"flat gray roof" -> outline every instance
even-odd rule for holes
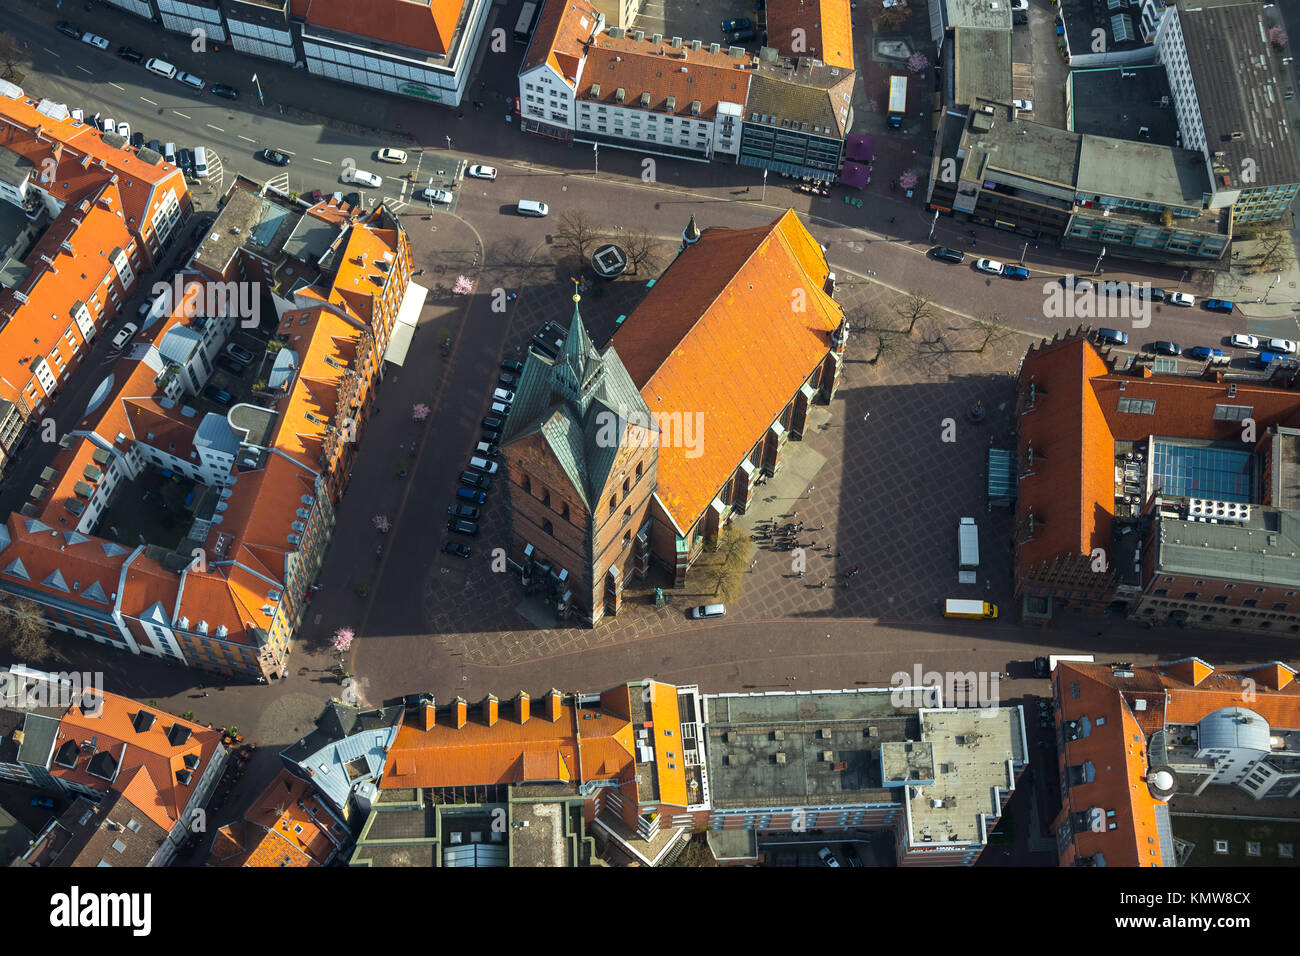
[[[1196,152],[1131,140],[1085,135],[1080,146],[1077,181],[1078,193],[1117,197],[1134,201],[1191,208],[1200,213],[1203,197],[1210,189],[1204,165]]]
[[[1135,140],[1151,144],[1172,147],[1178,145],[1178,124],[1166,71],[1162,65],[1135,65],[1115,68],[1073,70],[1067,76],[1071,112],[1069,127],[1078,133]],[[1139,135],[1143,126],[1149,131],[1145,136]],[[1167,96],[1169,105],[1160,105]]]
[[[1244,525],[1203,523],[1168,517],[1159,519],[1156,572],[1197,575],[1292,588],[1300,586],[1300,512],[1284,511],[1252,505],[1250,521]]]
[[[942,6],[943,18],[946,26],[987,28],[1004,30],[1009,34],[1011,27],[1011,0],[937,0]]]
[[[996,169],[1014,173],[1029,179],[1072,188],[1076,179],[1081,137],[1076,133],[1021,119],[1011,119],[1009,106],[994,106],[994,116],[988,117],[975,110],[963,136],[963,146],[969,151],[962,178],[987,179],[987,169]],[[976,124],[991,119],[988,130],[975,129]]]
[[[1276,507],[1289,510],[1300,510],[1300,429],[1277,427],[1272,435],[1271,503]]]
[[[953,97],[956,104],[971,104],[980,97],[1009,103],[1012,96],[1011,67],[1011,31],[973,28],[959,28],[954,30],[953,81]]]
[[[1300,183],[1300,165],[1286,109],[1259,5],[1255,3],[1204,4],[1199,2],[1192,8],[1180,4],[1177,9],[1210,155],[1221,152],[1223,159],[1215,161],[1216,175],[1228,175],[1231,187],[1246,185],[1253,187]],[[1247,184],[1242,181],[1243,160],[1254,160],[1255,180]]]
[[[194,254],[194,261],[217,273],[221,273],[239,248],[247,246],[250,251],[274,263],[280,258],[285,243],[297,227],[301,214],[247,187],[238,184],[227,193],[225,205],[215,221],[201,240]]]

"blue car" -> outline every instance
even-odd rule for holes
[[[1266,368],[1272,364],[1288,358],[1288,356],[1278,353],[1263,351],[1257,355],[1256,360],[1260,366]]]
[[[1020,280],[1025,280],[1029,279],[1030,275],[1029,271],[1023,267],[1015,266],[1005,266],[1002,274],[1006,278]]]
[[[1203,306],[1206,310],[1215,312],[1230,313],[1234,310],[1235,305],[1234,301],[1215,299],[1208,299],[1203,302]]]
[[[30,806],[37,808],[54,809],[55,803],[53,799],[49,797],[42,797],[38,796],[33,798],[30,802]]]
[[[737,45],[754,40],[756,35],[753,29],[741,29],[727,35],[727,39],[731,45]]]
[[[478,505],[483,505],[487,499],[486,493],[468,488],[458,488],[455,496],[459,499],[471,502]]]
[[[1212,361],[1216,364],[1226,364],[1229,360],[1225,353],[1218,348],[1204,347],[1196,347],[1189,350],[1188,354],[1192,357],[1196,359]]]
[[[722,21],[721,25],[721,29],[724,34],[729,32],[743,30],[751,28],[752,24],[750,19],[741,17]]]

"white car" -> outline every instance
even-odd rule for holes
[[[127,323],[122,328],[113,338],[111,344],[114,349],[123,347],[137,331],[138,327],[132,323]]]
[[[407,163],[407,153],[401,150],[392,148],[384,148],[377,151],[376,157],[379,161],[399,164],[403,164]]]
[[[1230,336],[1230,344],[1232,347],[1249,349],[1255,350],[1259,348],[1259,339],[1251,335],[1238,333]]]
[[[201,91],[204,89],[205,83],[203,79],[191,73],[181,71],[176,74],[175,79],[180,82],[196,90]]]
[[[382,177],[376,174],[366,171],[358,169],[352,169],[349,175],[345,175],[345,182],[349,182],[375,188],[382,186]]]
[[[494,167],[483,165],[473,165],[467,168],[466,174],[473,178],[493,180],[497,177],[497,171]]]
[[[117,133],[126,139],[129,140],[131,136],[131,128],[129,122],[123,121],[117,125]]]
[[[823,847],[818,852],[818,857],[823,863],[829,867],[840,867],[839,862],[829,847]]]
[[[725,605],[721,604],[710,604],[696,607],[690,610],[689,614],[690,618],[699,619],[717,617],[725,616]]]
[[[105,118],[100,121],[101,130],[104,132],[116,132],[117,127],[115,121],[111,118]]]
[[[996,260],[986,258],[982,258],[975,261],[974,265],[977,270],[988,274],[997,275],[1002,275],[1005,268],[1004,264]]]
[[[453,195],[450,191],[433,188],[425,188],[420,192],[419,197],[422,201],[444,204],[451,204],[453,200]]]
[[[1186,293],[1176,292],[1169,295],[1166,300],[1169,304],[1182,307],[1193,307],[1196,298]]]
[[[89,32],[83,34],[81,38],[82,42],[86,43],[100,50],[107,50],[110,44],[107,39]]]
[[[71,115],[73,119],[81,122],[85,122],[84,111],[80,108],[71,109]]]
[[[1013,101],[1013,106],[1020,111],[1031,112],[1034,110],[1033,100],[1015,99]]]
[[[1278,338],[1268,339],[1265,350],[1275,352],[1287,354],[1294,354],[1297,350],[1297,345],[1295,341]]]

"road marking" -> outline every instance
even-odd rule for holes
[[[172,112],[176,115],[180,116],[183,118],[189,119],[192,118],[188,115],[174,110]]]
[[[252,143],[257,142],[254,139],[244,136],[241,134],[237,134],[238,138],[246,141]]]
[[[51,50],[47,48],[42,48],[48,53],[57,58],[59,58],[59,54],[58,54]]]
[[[92,71],[91,71],[80,65],[76,64],[77,68],[83,72],[89,75],[93,75]]]
[[[278,151],[287,155],[292,156],[297,155],[296,152],[290,151],[286,149],[279,149]]]
[[[220,132],[225,132],[225,130],[219,127],[217,127],[211,124],[204,124],[209,128],[213,129]]]
[[[110,82],[109,85],[114,87],[120,91],[125,92],[125,88],[115,83]]]
[[[327,165],[333,165],[333,163],[329,161],[313,157],[312,160],[319,163]]]
[[[156,102],[142,96],[140,98],[141,100],[154,106],[159,106]]]

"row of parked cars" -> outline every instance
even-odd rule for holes
[[[1227,342],[1232,347],[1259,351],[1255,360],[1262,366],[1266,367],[1275,361],[1293,356],[1297,351],[1296,341],[1279,338],[1264,340],[1252,335],[1237,333],[1228,337]],[[1157,354],[1169,356],[1180,356],[1185,354],[1192,358],[1214,364],[1228,365],[1231,360],[1220,348],[1199,346],[1184,351],[1181,345],[1168,341],[1156,341],[1143,349]],[[1127,345],[1129,337],[1127,333],[1118,329],[1100,328],[1093,333],[1096,340],[1104,344],[1117,345]]]
[[[138,150],[148,148],[159,154],[165,162],[178,166],[187,177],[194,179],[206,179],[210,173],[206,148],[200,146],[193,149],[179,148],[172,142],[163,143],[154,138],[146,141],[144,132],[132,130],[128,122],[117,122],[112,118],[97,112],[87,119],[81,109],[71,110],[73,118],[89,124],[106,133],[116,133],[128,141],[130,145]]]
[[[208,86],[201,77],[178,69],[171,64],[156,57],[147,59],[143,54],[128,46],[120,46],[117,51],[117,56],[126,61],[141,64],[151,72],[167,78],[174,79],[190,88],[200,92]],[[77,39],[101,51],[107,51],[111,45],[109,40],[101,36],[88,32],[84,32],[69,21],[61,20],[56,25],[56,29],[70,38]],[[211,86],[209,90],[212,94],[232,100],[237,100],[239,95],[238,89],[227,84],[218,83]]]
[[[515,397],[514,389],[524,368],[523,363],[513,360],[501,362],[498,384],[494,391],[490,414],[482,419],[481,439],[476,445],[467,469],[460,473],[459,480],[463,486],[457,490],[455,502],[448,507],[447,531],[471,537],[478,535],[480,508],[486,501],[493,479],[501,468],[496,460],[499,454],[498,442],[505,425],[505,421]],[[441,545],[444,552],[464,558],[471,557],[471,549],[463,544],[449,540]]]

